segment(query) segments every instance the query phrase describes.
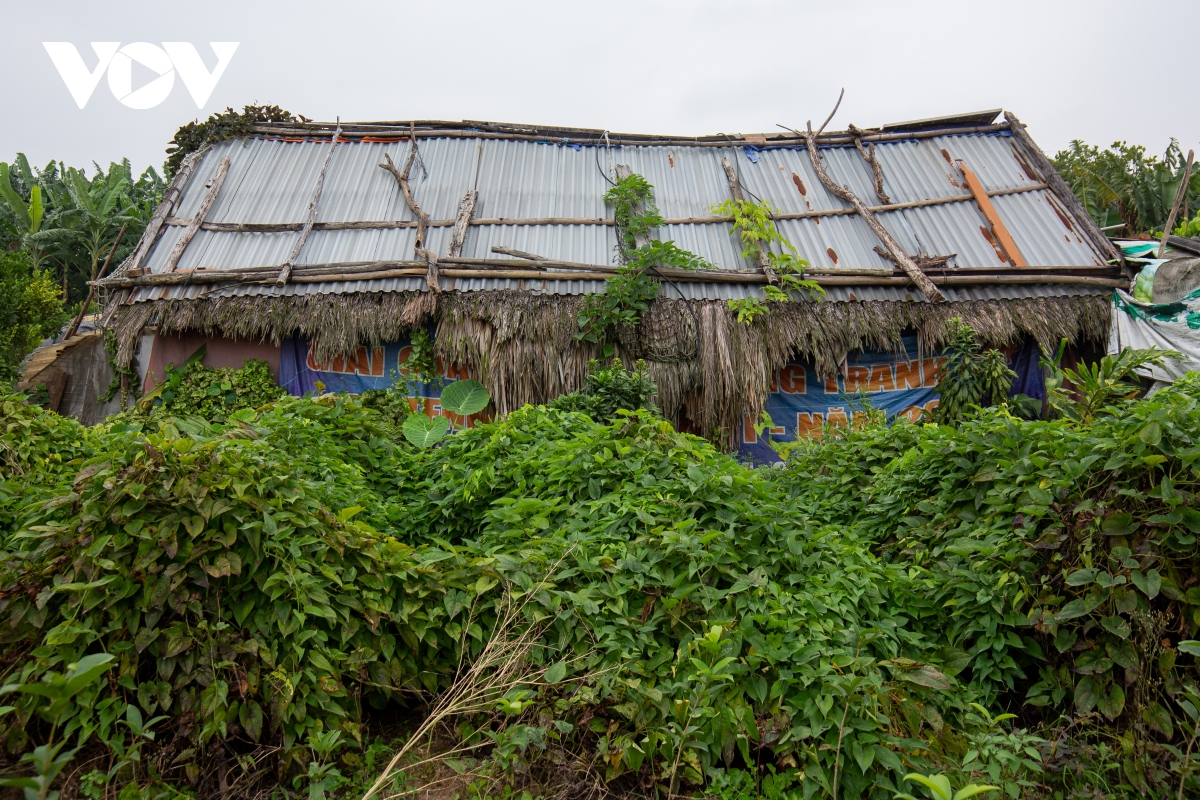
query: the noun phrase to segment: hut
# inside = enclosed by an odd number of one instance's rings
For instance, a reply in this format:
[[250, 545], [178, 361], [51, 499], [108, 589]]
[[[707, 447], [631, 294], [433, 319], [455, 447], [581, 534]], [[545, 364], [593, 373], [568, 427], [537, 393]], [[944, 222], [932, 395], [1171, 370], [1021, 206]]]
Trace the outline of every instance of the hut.
[[[256, 125], [248, 135], [210, 144], [186, 158], [134, 253], [100, 286], [106, 298], [104, 325], [115, 334], [117, 364], [135, 366], [147, 385], [204, 343], [210, 366], [239, 365], [246, 358], [265, 358], [287, 390], [300, 394], [317, 384], [354, 391], [389, 384], [403, 367], [414, 330], [429, 330], [447, 381], [471, 375], [486, 386], [499, 413], [575, 390], [582, 385], [589, 360], [613, 350], [624, 359], [644, 359], [659, 388], [659, 406], [682, 428], [749, 450], [757, 442], [751, 421], [767, 408], [785, 438], [846, 411], [845, 395], [866, 392], [887, 412], [916, 414], [933, 402], [938, 350], [951, 318], [961, 317], [990, 345], [1010, 348], [1015, 364], [1064, 339], [1102, 349], [1109, 332], [1112, 289], [1128, 285], [1121, 255], [1101, 233], [1015, 116], [997, 110], [861, 129], [683, 137], [481, 122], [272, 123]], [[659, 290], [635, 323], [609, 332], [606, 342], [580, 339], [580, 310], [621, 268], [621, 235], [604, 195], [619, 177], [634, 172], [649, 181], [662, 224], [651, 236], [697, 254], [711, 268], [652, 270]], [[794, 292], [751, 320], [738, 318], [739, 303], [767, 298], [778, 278], [768, 261], [744, 249], [730, 218], [713, 210], [731, 197], [768, 202], [775, 227], [808, 264], [805, 277], [820, 284], [823, 297]], [[436, 386], [423, 398], [428, 412], [438, 413]]]

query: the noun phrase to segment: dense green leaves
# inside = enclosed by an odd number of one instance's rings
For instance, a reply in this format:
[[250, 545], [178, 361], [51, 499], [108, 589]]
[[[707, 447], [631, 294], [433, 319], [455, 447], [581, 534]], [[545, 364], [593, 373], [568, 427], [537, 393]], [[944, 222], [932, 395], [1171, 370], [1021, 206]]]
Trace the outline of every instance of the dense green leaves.
[[[377, 708], [442, 691], [491, 636], [501, 610], [520, 599], [523, 619], [538, 630], [530, 684], [505, 696], [495, 717], [472, 720], [501, 740], [589, 750], [610, 779], [632, 772], [666, 787], [694, 785], [723, 764], [791, 765], [804, 792], [829, 794], [836, 770], [839, 796], [893, 796], [908, 770], [947, 770], [970, 751], [989, 781], [1019, 789], [1031, 771], [1029, 734], [999, 729], [1005, 715], [980, 719], [970, 701], [1018, 711], [1025, 725], [1080, 712], [1167, 743], [1180, 736], [1179, 693], [1197, 674], [1192, 652], [1200, 597], [1193, 575], [1200, 430], [1195, 377], [1144, 401], [1115, 406], [1092, 421], [1025, 422], [993, 409], [952, 426], [864, 425], [796, 446], [785, 470], [751, 470], [644, 410], [592, 416], [564, 408], [525, 408], [420, 450], [409, 445], [392, 420], [346, 397], [286, 398], [215, 424], [173, 416], [88, 430], [9, 400], [5, 458], [27, 478], [3, 484], [8, 527], [0, 559], [5, 645], [28, 653], [23, 681], [97, 649], [117, 655], [123, 682], [113, 698], [81, 694], [73, 717], [77, 730], [107, 731], [132, 703], [145, 715], [171, 714], [185, 740], [200, 745], [234, 737], [276, 743], [295, 756], [310, 737], [334, 729], [353, 745]], [[1170, 769], [1142, 749], [1143, 772]], [[631, 372], [603, 379], [621, 391]]]

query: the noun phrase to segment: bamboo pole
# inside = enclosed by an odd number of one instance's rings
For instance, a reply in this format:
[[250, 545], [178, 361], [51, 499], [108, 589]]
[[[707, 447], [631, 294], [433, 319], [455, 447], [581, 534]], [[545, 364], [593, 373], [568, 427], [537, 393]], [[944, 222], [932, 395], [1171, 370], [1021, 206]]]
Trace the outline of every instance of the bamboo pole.
[[334, 149], [338, 143], [341, 128], [339, 124], [332, 137], [318, 176], [314, 194], [309, 204], [306, 220], [300, 230], [300, 234], [289, 256], [281, 266], [276, 285], [281, 286], [286, 285], [293, 270], [294, 265], [300, 254], [310, 234], [313, 229], [326, 175]]
[[[444, 277], [480, 278], [508, 278], [554, 280], [606, 280], [617, 268], [604, 265], [582, 265], [565, 262], [526, 262], [510, 260], [456, 259], [440, 271]], [[118, 277], [92, 282], [107, 289], [121, 289], [151, 286], [201, 284], [269, 284], [274, 267], [151, 274], [135, 278]], [[352, 282], [424, 275], [428, 272], [423, 261], [394, 261], [369, 263], [312, 265], [308, 271], [294, 273], [294, 283]], [[925, 276], [938, 286], [1063, 284], [1067, 285], [1087, 285], [1114, 288], [1128, 286], [1128, 280], [1088, 275], [1034, 274], [998, 274], [980, 270], [971, 270], [977, 274], [963, 274], [967, 270], [954, 270], [958, 274]], [[768, 284], [768, 276], [758, 271], [688, 270], [664, 270], [673, 281], [690, 283]], [[847, 274], [847, 270], [837, 274], [810, 273], [809, 277], [824, 286], [905, 286], [913, 283], [909, 277], [868, 274]]]
[[228, 173], [230, 166], [230, 156], [225, 156], [220, 160], [215, 174], [195, 214], [188, 225], [178, 238], [168, 256], [163, 268], [163, 272], [170, 272], [175, 270], [185, 250], [199, 230], [215, 201]]
[[185, 157], [153, 215], [129, 260], [127, 269], [138, 269], [153, 246], [164, 225], [170, 224], [169, 219], [174, 212], [186, 186], [196, 166], [210, 147], [207, 145]]
[[[466, 129], [466, 123], [442, 122], [436, 124], [447, 127], [429, 127], [410, 130], [411, 123], [402, 122], [346, 124], [342, 131], [352, 136], [395, 137], [398, 142], [414, 136], [421, 138], [459, 138], [530, 141], [539, 143], [596, 145], [603, 135], [604, 131], [587, 129], [548, 129], [543, 132], [509, 132]], [[730, 147], [731, 139], [725, 136], [695, 137], [662, 136], [631, 134], [610, 134], [611, 144], [618, 146], [667, 146]], [[865, 133], [860, 138], [864, 141], [882, 142], [934, 138], [939, 136], [993, 133], [1009, 130], [1011, 126], [1006, 122], [987, 125], [966, 126], [917, 131]], [[252, 134], [287, 137], [324, 137], [330, 134], [333, 125], [329, 123], [317, 123], [299, 127], [292, 124], [259, 123], [251, 127]], [[743, 135], [732, 139], [733, 144], [758, 144], [765, 140], [767, 147], [804, 145], [803, 138], [771, 133], [756, 135]], [[827, 146], [853, 143], [855, 136], [848, 133], [832, 132], [820, 137], [819, 144]], [[449, 127], [457, 124], [464, 127]]]
[[[605, 218], [471, 218], [467, 225], [476, 226], [615, 225], [614, 220]], [[301, 229], [304, 223], [217, 223], [203, 222], [199, 229], [208, 231], [236, 233], [260, 233], [293, 232]], [[376, 220], [372, 221], [320, 222], [314, 224], [313, 231], [393, 229], [418, 227], [417, 221], [399, 220]], [[975, 198], [970, 194], [960, 196], [871, 206], [866, 207], [874, 213], [895, 211], [971, 201]], [[839, 208], [799, 212], [776, 212], [771, 215], [774, 220], [794, 220], [858, 214], [854, 208]], [[724, 216], [698, 216], [664, 219], [664, 225], [706, 224], [718, 224], [731, 222], [733, 218]], [[988, 197], [993, 197], [1047, 190], [1047, 184], [1040, 183], [1031, 185], [987, 192]], [[454, 227], [458, 220], [430, 220], [427, 227]], [[171, 217], [163, 223], [170, 226], [187, 226], [192, 219]]]
[[1172, 234], [1174, 223], [1182, 202], [1188, 191], [1194, 155], [1194, 150], [1189, 150], [1181, 183], [1178, 189], [1169, 214], [1157, 254], [1157, 258], [1162, 259], [1169, 239]]

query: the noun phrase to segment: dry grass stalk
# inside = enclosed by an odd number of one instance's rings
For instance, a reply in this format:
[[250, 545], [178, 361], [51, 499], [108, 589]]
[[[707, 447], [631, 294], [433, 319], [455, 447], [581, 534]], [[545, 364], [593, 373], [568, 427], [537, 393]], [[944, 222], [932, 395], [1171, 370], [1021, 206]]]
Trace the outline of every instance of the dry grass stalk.
[[[445, 720], [460, 716], [494, 711], [499, 700], [515, 688], [536, 682], [530, 678], [538, 670], [530, 664], [530, 655], [540, 636], [541, 628], [524, 624], [524, 602], [518, 605], [510, 602], [505, 607], [483, 649], [465, 670], [461, 669], [450, 689], [442, 694], [425, 720], [395, 754], [381, 774], [363, 796], [363, 800], [368, 800], [398, 774], [397, 767], [409, 752]], [[413, 768], [430, 760], [407, 766]], [[401, 792], [388, 797], [395, 797], [409, 792]], [[437, 757], [443, 758], [455, 751]]]

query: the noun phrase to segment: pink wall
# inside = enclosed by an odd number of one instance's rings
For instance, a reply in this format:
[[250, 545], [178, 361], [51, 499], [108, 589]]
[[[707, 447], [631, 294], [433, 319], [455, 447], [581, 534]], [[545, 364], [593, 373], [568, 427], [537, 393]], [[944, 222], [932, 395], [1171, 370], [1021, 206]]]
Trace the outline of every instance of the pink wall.
[[208, 344], [206, 354], [201, 363], [206, 366], [217, 368], [241, 368], [246, 360], [257, 359], [267, 362], [274, 377], [278, 382], [280, 363], [280, 347], [269, 343], [209, 337], [203, 334], [185, 334], [175, 336], [155, 335], [144, 386], [147, 391], [163, 379], [167, 364], [181, 365], [202, 345]]

